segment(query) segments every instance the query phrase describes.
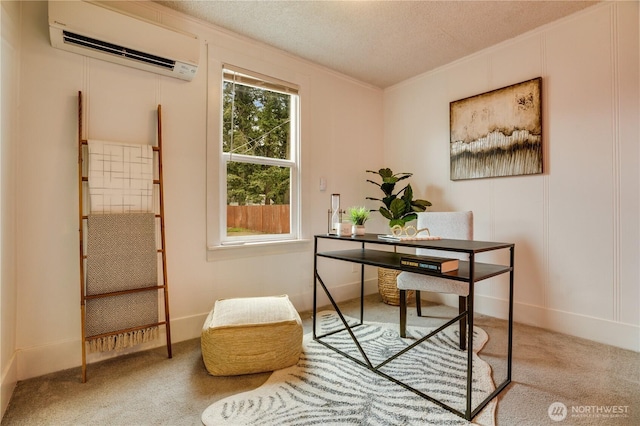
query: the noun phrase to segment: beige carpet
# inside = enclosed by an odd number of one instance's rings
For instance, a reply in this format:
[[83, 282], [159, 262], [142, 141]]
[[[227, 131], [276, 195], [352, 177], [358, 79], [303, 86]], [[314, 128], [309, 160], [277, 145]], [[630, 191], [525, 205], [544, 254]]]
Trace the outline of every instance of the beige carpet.
[[[117, 358], [88, 366], [88, 381], [82, 385], [80, 367], [19, 382], [2, 421], [2, 425], [201, 425], [201, 413], [214, 402], [235, 394], [257, 388], [269, 378], [269, 373], [232, 377], [213, 377], [207, 374], [201, 356], [199, 338], [173, 344], [173, 359], [167, 359], [165, 347]], [[529, 426], [552, 425], [595, 425], [640, 426], [640, 354], [537, 328], [516, 324], [514, 330], [513, 381], [498, 398], [495, 421], [498, 426], [525, 425]], [[480, 353], [481, 357], [492, 365], [495, 375], [500, 373], [498, 368], [505, 343], [505, 322], [477, 315], [475, 325], [488, 332], [489, 340]], [[595, 417], [569, 417], [561, 422], [551, 421], [547, 410], [555, 402], [561, 402], [569, 408], [621, 406], [628, 407], [627, 417], [606, 419]], [[366, 321], [385, 322], [397, 321], [398, 308], [380, 303], [380, 295], [366, 297]], [[409, 311], [409, 325], [432, 326], [443, 318], [455, 314], [458, 310], [440, 306], [430, 306], [422, 312], [437, 319], [416, 318], [414, 308]], [[357, 316], [359, 302], [350, 302], [340, 306], [349, 316]], [[311, 331], [310, 314], [301, 313], [306, 333]]]

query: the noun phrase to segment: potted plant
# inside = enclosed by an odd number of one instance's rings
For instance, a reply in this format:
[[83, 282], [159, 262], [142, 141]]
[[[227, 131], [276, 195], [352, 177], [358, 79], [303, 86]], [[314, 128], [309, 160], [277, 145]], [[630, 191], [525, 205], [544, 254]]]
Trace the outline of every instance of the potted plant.
[[377, 171], [367, 170], [368, 173], [373, 173], [379, 175], [381, 179], [381, 184], [367, 178], [367, 182], [371, 183], [379, 187], [382, 191], [384, 195], [383, 199], [372, 197], [366, 197], [366, 199], [382, 202], [383, 206], [380, 207], [378, 211], [389, 221], [389, 227], [391, 228], [396, 225], [404, 227], [407, 222], [417, 219], [417, 212], [421, 212], [425, 211], [427, 207], [432, 205], [430, 201], [419, 199], [413, 200], [413, 193], [410, 183], [397, 192], [394, 192], [396, 183], [412, 176], [412, 173], [398, 173], [394, 174], [390, 168], [384, 168]]
[[366, 207], [362, 206], [357, 206], [355, 207], [350, 207], [347, 212], [348, 212], [349, 218], [352, 225], [352, 235], [365, 235], [365, 228], [364, 223], [369, 219], [370, 211]]
[[[413, 193], [410, 183], [395, 193], [396, 184], [400, 181], [407, 179], [412, 176], [412, 173], [393, 173], [391, 169], [387, 168], [383, 168], [377, 171], [367, 170], [368, 173], [373, 173], [379, 175], [381, 179], [380, 183], [367, 179], [367, 182], [371, 183], [379, 187], [384, 194], [384, 198], [365, 197], [370, 200], [379, 201], [383, 204], [378, 210], [385, 218], [389, 220], [389, 228], [396, 226], [404, 227], [407, 222], [417, 219], [417, 212], [425, 211], [427, 207], [432, 205], [429, 201], [420, 199], [413, 200]], [[391, 269], [382, 268], [378, 268], [378, 289], [384, 303], [396, 306], [400, 304], [399, 295], [399, 291], [396, 284], [396, 279], [400, 271]], [[414, 296], [414, 292], [410, 291], [407, 295], [408, 302]]]

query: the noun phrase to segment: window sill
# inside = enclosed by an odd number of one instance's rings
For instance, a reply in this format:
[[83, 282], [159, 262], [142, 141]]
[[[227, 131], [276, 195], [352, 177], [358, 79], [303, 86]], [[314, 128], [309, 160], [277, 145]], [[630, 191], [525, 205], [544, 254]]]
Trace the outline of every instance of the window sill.
[[280, 254], [296, 253], [310, 248], [312, 241], [309, 239], [296, 239], [298, 240], [275, 241], [267, 241], [234, 245], [227, 245], [209, 246], [207, 249], [207, 261], [211, 262], [216, 261], [249, 257]]

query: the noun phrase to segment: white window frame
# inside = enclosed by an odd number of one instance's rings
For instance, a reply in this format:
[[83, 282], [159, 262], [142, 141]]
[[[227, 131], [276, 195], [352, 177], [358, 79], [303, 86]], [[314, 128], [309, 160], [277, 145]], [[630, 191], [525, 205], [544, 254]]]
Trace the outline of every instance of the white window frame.
[[[218, 46], [213, 49], [208, 45], [209, 68], [207, 72], [208, 78], [207, 101], [208, 107], [207, 120], [207, 176], [206, 205], [207, 229], [206, 233], [207, 259], [211, 261], [268, 254], [280, 254], [297, 252], [311, 243], [302, 218], [309, 214], [308, 207], [304, 207], [303, 194], [308, 193], [307, 183], [302, 180], [302, 163], [304, 159], [301, 141], [304, 137], [302, 112], [308, 108], [304, 88], [310, 84], [307, 76], [281, 66], [237, 54]], [[292, 139], [296, 138], [291, 147], [291, 162], [297, 166], [291, 170], [290, 233], [233, 240], [222, 237], [226, 234], [226, 161], [221, 142], [223, 127], [222, 120], [223, 68], [229, 68], [260, 77], [270, 78], [277, 82], [285, 82], [299, 88], [296, 106], [299, 120], [292, 130]], [[241, 159], [240, 154], [233, 154], [234, 159]], [[270, 159], [266, 162], [272, 165], [272, 160], [281, 161], [276, 159]], [[224, 60], [225, 56], [232, 59]]]
[[[300, 232], [300, 103], [297, 86], [275, 78], [227, 64], [223, 64], [222, 77], [220, 81], [221, 90], [219, 116], [221, 132], [223, 128], [222, 117], [223, 104], [222, 85], [229, 79], [225, 79], [225, 73], [231, 72], [250, 77], [239, 83], [269, 90], [284, 93], [291, 96], [290, 153], [288, 159], [281, 159], [228, 153], [223, 151], [222, 138], [222, 133], [220, 133], [219, 142], [220, 174], [219, 185], [219, 233], [221, 246], [239, 246], [247, 244], [264, 243], [299, 240]], [[228, 236], [227, 231], [227, 165], [231, 160], [246, 163], [290, 168], [289, 233], [285, 234], [269, 234], [238, 236]], [[268, 83], [264, 85], [251, 84], [251, 78]]]

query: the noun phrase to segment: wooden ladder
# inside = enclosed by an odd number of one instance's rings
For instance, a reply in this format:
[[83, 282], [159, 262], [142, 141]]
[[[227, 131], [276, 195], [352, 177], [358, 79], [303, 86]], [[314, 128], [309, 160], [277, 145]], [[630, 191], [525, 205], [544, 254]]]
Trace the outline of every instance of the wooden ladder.
[[[88, 155], [88, 140], [83, 137], [83, 104], [82, 92], [78, 92], [78, 156], [79, 232], [80, 289], [82, 336], [82, 383], [86, 382], [87, 342], [93, 339], [131, 332], [151, 327], [165, 325], [168, 359], [172, 357], [168, 289], [166, 259], [166, 251], [163, 182], [162, 141], [162, 128], [161, 105], [157, 106], [157, 145], [152, 148], [154, 153], [157, 157], [157, 167], [158, 179], [153, 179], [154, 186], [158, 188], [159, 204], [159, 210], [154, 214], [160, 225], [160, 246], [157, 251], [161, 257], [162, 273], [162, 279], [158, 281], [159, 285], [150, 287], [146, 287], [92, 295], [86, 295], [86, 286], [85, 263], [87, 258], [84, 245], [86, 227], [85, 223], [89, 216], [82, 211], [85, 204], [85, 187], [88, 183], [88, 178], [85, 174], [85, 155]], [[163, 291], [164, 307], [164, 320], [151, 324], [145, 324], [127, 329], [117, 330], [98, 335], [86, 336], [86, 304], [88, 300], [105, 297], [111, 297], [144, 291]]]

